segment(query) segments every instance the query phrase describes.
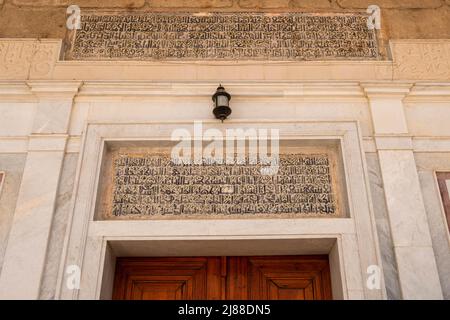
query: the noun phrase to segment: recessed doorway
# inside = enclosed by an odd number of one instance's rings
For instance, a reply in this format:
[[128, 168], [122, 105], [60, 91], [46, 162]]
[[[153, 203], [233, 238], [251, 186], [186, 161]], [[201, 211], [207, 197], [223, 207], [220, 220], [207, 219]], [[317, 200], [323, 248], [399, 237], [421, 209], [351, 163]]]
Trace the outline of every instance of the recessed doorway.
[[117, 258], [113, 297], [116, 300], [268, 300], [332, 300], [330, 270], [327, 255], [315, 255], [310, 256], [209, 257], [171, 257], [163, 258], [159, 257], [143, 258]]

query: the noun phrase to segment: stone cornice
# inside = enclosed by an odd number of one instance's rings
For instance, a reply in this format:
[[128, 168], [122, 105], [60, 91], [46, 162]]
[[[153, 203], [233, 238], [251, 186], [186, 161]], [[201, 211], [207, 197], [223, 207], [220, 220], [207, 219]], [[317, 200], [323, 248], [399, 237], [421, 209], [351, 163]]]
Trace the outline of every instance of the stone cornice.
[[29, 136], [28, 151], [33, 152], [33, 151], [37, 152], [48, 151], [65, 151], [68, 138], [68, 135], [56, 134], [51, 134], [43, 135], [37, 134], [33, 134]]
[[41, 99], [73, 99], [78, 93], [79, 89], [82, 85], [82, 81], [28, 81], [27, 83], [30, 88], [30, 91]]
[[[450, 82], [420, 82], [386, 81], [368, 82], [346, 81], [262, 81], [229, 81], [222, 83], [235, 99], [257, 99], [272, 98], [321, 101], [336, 100], [365, 100], [367, 97], [371, 99], [404, 99], [408, 102], [420, 101], [439, 102], [448, 102], [450, 98]], [[0, 100], [4, 102], [35, 102], [41, 99], [70, 99], [74, 98], [86, 100], [127, 98], [164, 97], [181, 98], [185, 97], [194, 98], [201, 98], [210, 97], [219, 83], [215, 81], [179, 81], [175, 82], [135, 81], [82, 81], [36, 80], [30, 81], [0, 80]]]
[[376, 145], [377, 150], [413, 150], [412, 137], [406, 134], [404, 135], [399, 134], [395, 135], [388, 135], [378, 134], [374, 136], [374, 140]]
[[364, 82], [360, 84], [369, 99], [402, 99], [406, 97], [410, 92], [411, 88], [413, 87], [413, 83], [401, 82]]
[[[272, 98], [309, 97], [323, 97], [321, 98], [331, 97], [335, 98], [344, 97], [363, 98], [364, 96], [357, 82], [315, 82], [271, 81], [231, 81], [222, 83], [233, 96], [233, 98], [241, 97], [250, 98], [259, 98], [268, 97]], [[78, 98], [83, 97], [115, 97], [120, 96], [125, 97], [129, 96], [140, 97], [146, 96], [195, 97], [210, 97], [215, 90], [219, 83], [216, 81], [199, 81], [165, 82], [133, 81], [126, 82], [106, 81], [85, 81], [78, 95]]]
[[416, 83], [414, 87], [412, 88], [410, 93], [405, 100], [405, 102], [419, 102], [423, 101], [430, 102], [450, 102], [450, 83]]
[[413, 81], [417, 80], [446, 81], [450, 80], [450, 40], [392, 40], [390, 44], [393, 60], [367, 61], [342, 60], [336, 61], [147, 61], [59, 61], [62, 44], [60, 39], [2, 39], [0, 41], [0, 80], [74, 80], [118, 80], [189, 81], [221, 81], [244, 80], [273, 81], [284, 80], [298, 81], [309, 80], [354, 81], [379, 81], [400, 80]]
[[36, 97], [32, 93], [29, 87], [25, 81], [16, 81], [10, 80], [12, 81], [0, 81], [0, 102], [9, 102], [11, 101], [16, 102], [36, 102]]

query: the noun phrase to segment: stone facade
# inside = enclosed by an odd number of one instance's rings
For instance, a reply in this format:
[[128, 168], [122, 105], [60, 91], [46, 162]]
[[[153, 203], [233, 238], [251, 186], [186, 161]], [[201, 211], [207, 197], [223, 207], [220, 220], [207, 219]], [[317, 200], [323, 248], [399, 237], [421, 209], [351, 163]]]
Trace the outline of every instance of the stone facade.
[[373, 4], [380, 6], [381, 8], [392, 9], [423, 9], [425, 8], [430, 9], [439, 8], [444, 5], [443, 1], [439, 0], [428, 0], [424, 1], [418, 0], [408, 0], [404, 1], [390, 0], [380, 0], [375, 2], [368, 0], [360, 1], [362, 0], [337, 0], [337, 3], [340, 7], [350, 9], [364, 9]]
[[[346, 0], [317, 0], [313, 1], [297, 0], [293, 1], [277, 0], [204, 0], [200, 1], [180, 0], [169, 1], [161, 0], [117, 0], [111, 1], [81, 0], [76, 2], [81, 8], [92, 9], [98, 8], [125, 9], [144, 11], [226, 11], [230, 12], [247, 11], [271, 11], [284, 12], [288, 11], [333, 12], [346, 12], [354, 10], [364, 11], [374, 1]], [[450, 5], [448, 0], [428, 0], [424, 1], [414, 0], [400, 1], [384, 0], [375, 2], [382, 8], [383, 29], [388, 39], [441, 39], [450, 38]], [[0, 11], [0, 38], [23, 38], [25, 34], [27, 38], [64, 38], [66, 32], [65, 27], [66, 16], [65, 9], [72, 2], [64, 0], [3, 0], [4, 3]], [[43, 25], [41, 21], [47, 21]]]
[[0, 197], [0, 219], [1, 223], [0, 232], [0, 273], [3, 265], [3, 260], [13, 216], [16, 204], [18, 191], [20, 187], [20, 182], [22, 177], [25, 158], [25, 154], [0, 154], [0, 164], [3, 172], [7, 172], [8, 174], [3, 176]]
[[[333, 297], [339, 299], [450, 299], [450, 237], [435, 176], [436, 171], [450, 171], [450, 46], [450, 1], [377, 1], [382, 8], [383, 26], [380, 36], [388, 54], [377, 60], [285, 61], [258, 60], [242, 61], [167, 61], [129, 60], [111, 61], [64, 60], [66, 0], [0, 0], [0, 172], [6, 173], [0, 196], [0, 298], [57, 299], [111, 299], [115, 257], [125, 255], [137, 256], [173, 254], [168, 243], [178, 240], [185, 243], [174, 253], [182, 256], [208, 253], [215, 241], [226, 243], [226, 254], [329, 254]], [[321, 171], [320, 180], [330, 169], [333, 192], [320, 194], [320, 201], [336, 199], [340, 213], [323, 216], [247, 216], [241, 219], [172, 217], [168, 219], [134, 216], [118, 219], [108, 211], [108, 205], [120, 206], [127, 201], [141, 208], [137, 196], [147, 196], [151, 191], [143, 182], [150, 176], [142, 167], [134, 166], [139, 173], [117, 174], [124, 182], [116, 185], [109, 171], [114, 169], [111, 155], [118, 150], [142, 155], [144, 149], [154, 155], [167, 150], [172, 132], [177, 129], [192, 130], [193, 121], [202, 121], [204, 129], [222, 133], [229, 129], [276, 129], [280, 131], [282, 155], [322, 154], [326, 149], [336, 158], [330, 167], [301, 168], [299, 179], [306, 179], [309, 172]], [[255, 1], [249, 0], [191, 1], [124, 0], [120, 1], [80, 1], [85, 9], [113, 9], [117, 12], [300, 12], [364, 12], [369, 1], [338, 0], [316, 1]], [[222, 123], [212, 116], [211, 96], [221, 81], [231, 95], [232, 115]], [[81, 269], [81, 286], [78, 291], [66, 286], [67, 267], [76, 265]], [[380, 288], [367, 287], [367, 267], [381, 267]], [[278, 248], [274, 245], [253, 249], [241, 245], [250, 239], [271, 244], [279, 240], [291, 243], [287, 248]], [[330, 186], [324, 183], [321, 190], [312, 188], [297, 194], [319, 201], [316, 195]], [[165, 184], [165, 194], [180, 193], [182, 176], [174, 185]], [[220, 185], [220, 202], [235, 191], [227, 184]], [[115, 186], [126, 189], [110, 202]], [[253, 196], [264, 194], [250, 183]], [[164, 179], [168, 168], [157, 168]], [[245, 178], [256, 182], [255, 177], [247, 174]], [[202, 193], [197, 200], [208, 202]], [[102, 207], [110, 214], [102, 215]]]

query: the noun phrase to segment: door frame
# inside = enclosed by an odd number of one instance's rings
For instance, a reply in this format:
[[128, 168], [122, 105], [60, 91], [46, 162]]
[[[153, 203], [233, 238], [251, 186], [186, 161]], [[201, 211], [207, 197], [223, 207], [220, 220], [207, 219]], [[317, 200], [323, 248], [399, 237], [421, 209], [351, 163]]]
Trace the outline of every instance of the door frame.
[[[252, 119], [228, 121], [223, 129], [236, 127], [245, 129], [257, 127], [280, 129], [280, 140], [338, 145], [345, 178], [345, 187], [348, 203], [346, 215], [341, 218], [302, 218], [296, 219], [274, 218], [175, 220], [134, 220], [114, 221], [96, 220], [96, 206], [98, 198], [99, 179], [104, 157], [109, 145], [116, 143], [125, 146], [147, 141], [167, 141], [174, 129], [182, 127], [192, 128], [192, 121], [149, 121], [144, 123], [128, 122], [92, 122], [86, 124], [74, 188], [71, 212], [59, 272], [56, 299], [108, 299], [108, 275], [112, 270], [110, 261], [122, 244], [144, 241], [148, 244], [166, 242], [161, 246], [169, 248], [172, 240], [197, 241], [265, 240], [285, 240], [292, 239], [307, 241], [322, 239], [334, 239], [335, 247], [317, 248], [317, 254], [330, 254], [333, 296], [337, 299], [385, 299], [386, 295], [376, 226], [371, 199], [365, 156], [363, 148], [361, 130], [357, 121], [297, 121], [290, 119], [274, 121]], [[75, 289], [67, 286], [69, 275], [66, 271], [78, 266], [81, 276], [80, 289]], [[367, 287], [369, 267], [377, 266], [380, 286], [375, 289]], [[300, 245], [298, 251], [289, 253], [293, 255], [314, 254], [308, 251], [308, 246]], [[217, 125], [216, 121], [206, 119], [203, 123], [204, 131]], [[188, 256], [200, 248], [185, 252], [181, 249], [175, 250], [175, 255]], [[130, 246], [130, 253], [143, 247], [138, 244], [134, 249]], [[279, 252], [268, 252], [267, 255], [284, 255]], [[157, 254], [149, 250], [148, 256]]]
[[[118, 257], [124, 258], [129, 257], [188, 257], [257, 256], [296, 256], [327, 255], [330, 270], [331, 284], [331, 293], [334, 300], [342, 300], [350, 298], [345, 294], [347, 290], [343, 272], [342, 250], [339, 249], [343, 242], [338, 238], [291, 238], [285, 239], [243, 239], [217, 240], [178, 240], [170, 239], [141, 240], [137, 241], [109, 240], [104, 241], [104, 256], [100, 294], [98, 298], [102, 300], [108, 300], [112, 299], [114, 288], [116, 262]], [[174, 252], [175, 247], [179, 248]], [[258, 247], [262, 249], [255, 250]]]

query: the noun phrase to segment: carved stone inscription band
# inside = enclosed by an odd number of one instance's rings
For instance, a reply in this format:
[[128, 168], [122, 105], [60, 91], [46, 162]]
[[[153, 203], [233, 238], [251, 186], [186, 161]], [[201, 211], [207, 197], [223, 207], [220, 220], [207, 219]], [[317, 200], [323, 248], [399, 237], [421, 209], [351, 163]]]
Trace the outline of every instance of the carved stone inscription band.
[[301, 60], [346, 59], [375, 59], [379, 56], [376, 33], [367, 27], [367, 15], [358, 13], [344, 14], [317, 14], [297, 13], [275, 14], [251, 13], [221, 13], [193, 14], [183, 13], [101, 14], [88, 13], [81, 16], [81, 29], [72, 33], [71, 46], [66, 55], [66, 59], [93, 60], [121, 60], [126, 59], [149, 60], [185, 59], [198, 60], [218, 59], [229, 60]]
[[337, 214], [336, 194], [333, 186], [330, 160], [327, 154], [315, 154], [309, 155], [294, 154], [280, 156], [280, 167], [276, 176], [261, 175], [260, 171], [261, 165], [216, 164], [188, 165], [173, 164], [168, 156], [141, 155], [118, 155], [113, 162], [113, 173], [112, 216], [181, 216], [198, 215], [202, 216], [239, 215], [283, 215], [306, 216], [311, 215], [332, 216]]

